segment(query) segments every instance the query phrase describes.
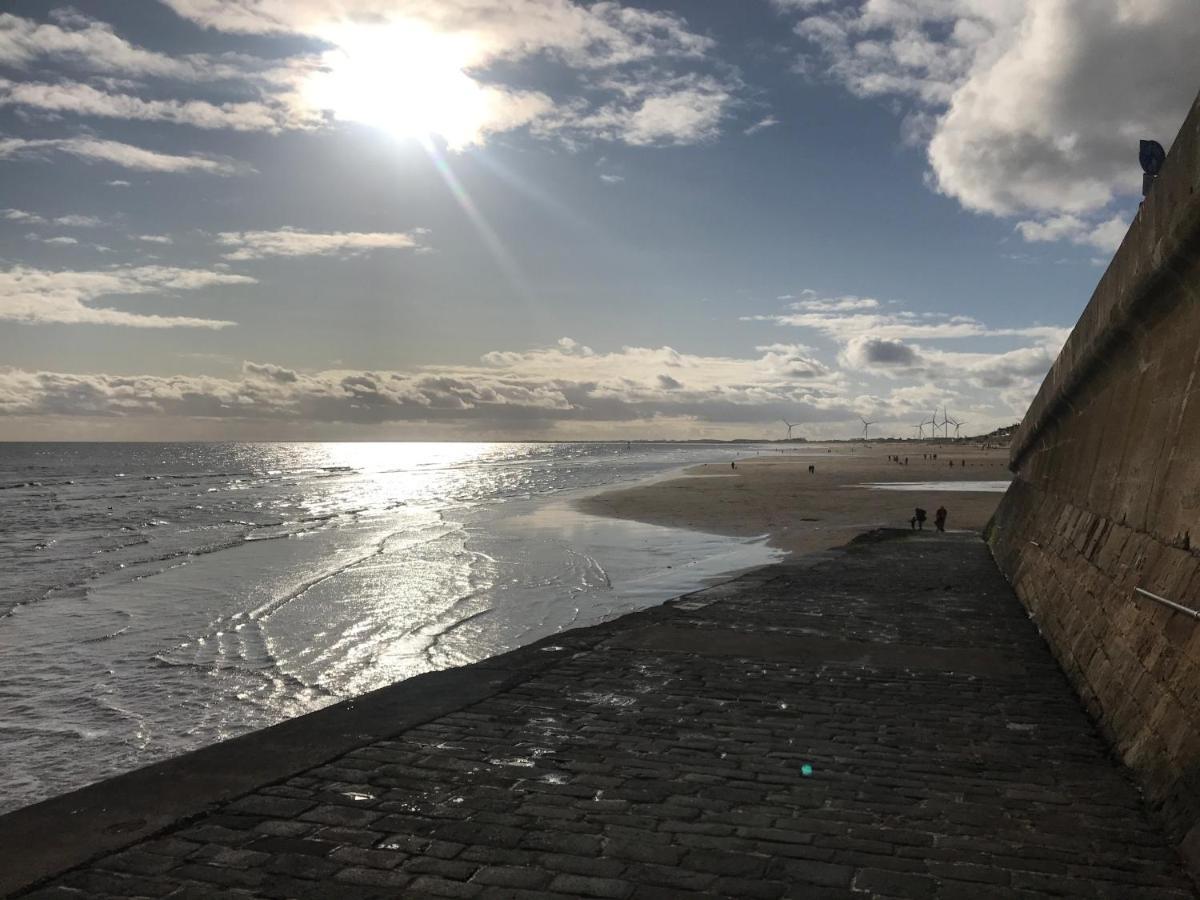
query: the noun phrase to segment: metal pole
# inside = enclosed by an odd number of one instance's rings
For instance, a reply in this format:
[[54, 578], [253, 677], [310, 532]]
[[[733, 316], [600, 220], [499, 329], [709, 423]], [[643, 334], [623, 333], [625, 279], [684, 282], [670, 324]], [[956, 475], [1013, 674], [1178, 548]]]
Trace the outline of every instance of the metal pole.
[[1135, 592], [1190, 616], [1195, 619], [1200, 620], [1200, 611], [1192, 609], [1140, 588], [1134, 588]]

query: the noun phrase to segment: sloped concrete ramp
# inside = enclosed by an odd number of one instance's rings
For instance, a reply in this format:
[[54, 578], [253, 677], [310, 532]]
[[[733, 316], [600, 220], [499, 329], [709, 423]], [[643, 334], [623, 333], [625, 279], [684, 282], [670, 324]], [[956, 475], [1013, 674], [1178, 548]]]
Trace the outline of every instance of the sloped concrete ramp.
[[[759, 571], [667, 606], [550, 640], [502, 658], [509, 677], [497, 678], [497, 662], [478, 667], [479, 693], [396, 733], [368, 741], [148, 837], [44, 881], [22, 897], [300, 897], [652, 898], [710, 896], [757, 898], [1189, 898], [1197, 895], [1124, 769], [1114, 762], [1026, 614], [975, 535], [875, 535], [840, 552]], [[405, 684], [386, 689], [390, 709], [420, 701]], [[87, 853], [77, 837], [62, 859]], [[467, 685], [471, 668], [451, 676]], [[152, 811], [156, 797], [134, 798]], [[136, 793], [137, 772], [123, 782]]]

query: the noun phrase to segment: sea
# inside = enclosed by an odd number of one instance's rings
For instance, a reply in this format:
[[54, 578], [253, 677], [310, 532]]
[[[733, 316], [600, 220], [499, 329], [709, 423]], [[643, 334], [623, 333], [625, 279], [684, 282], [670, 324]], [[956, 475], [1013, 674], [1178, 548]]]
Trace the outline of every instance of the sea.
[[269, 725], [428, 671], [468, 664], [567, 629], [598, 623], [701, 587], [723, 574], [768, 563], [781, 556], [761, 538], [749, 540], [586, 515], [571, 502], [597, 490], [681, 474], [688, 465], [728, 463], [756, 448], [693, 444], [621, 443], [0, 443], [0, 776], [2, 813], [146, 764]]

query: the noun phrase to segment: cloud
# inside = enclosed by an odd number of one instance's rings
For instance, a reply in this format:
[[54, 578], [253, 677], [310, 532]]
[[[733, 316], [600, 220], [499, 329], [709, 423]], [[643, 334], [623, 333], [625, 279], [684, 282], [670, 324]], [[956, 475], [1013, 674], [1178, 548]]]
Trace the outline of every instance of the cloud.
[[369, 233], [349, 232], [318, 233], [295, 228], [219, 233], [217, 239], [219, 243], [231, 249], [223, 255], [230, 260], [251, 260], [274, 256], [294, 257], [299, 256], [357, 255], [380, 249], [416, 249], [421, 247], [420, 238], [425, 233], [422, 228], [406, 232], [373, 232]]
[[915, 347], [898, 340], [864, 336], [856, 336], [849, 341], [844, 352], [844, 356], [850, 366], [857, 368], [887, 368], [910, 369], [917, 368], [921, 363], [919, 352]]
[[743, 133], [748, 136], [777, 125], [781, 123], [774, 115], [768, 115], [744, 129]]
[[89, 162], [103, 162], [134, 170], [159, 173], [182, 173], [197, 172], [226, 176], [244, 174], [252, 170], [245, 164], [226, 159], [193, 155], [185, 156], [162, 153], [115, 141], [88, 137], [57, 139], [29, 139], [0, 137], [0, 159], [9, 158], [40, 159], [48, 152], [66, 153]]
[[143, 242], [152, 243], [163, 245], [168, 245], [173, 244], [173, 240], [169, 235], [149, 234], [137, 235], [136, 239]]
[[29, 237], [39, 240], [43, 243], [54, 245], [75, 245], [79, 243], [77, 239], [67, 236], [58, 236], [47, 238], [41, 238], [36, 235], [29, 235]]
[[190, 327], [218, 329], [236, 324], [228, 321], [189, 317], [153, 315], [92, 306], [95, 301], [112, 296], [157, 295], [222, 286], [254, 283], [255, 279], [234, 273], [157, 266], [125, 267], [88, 271], [56, 271], [18, 266], [0, 271], [0, 319], [28, 324], [94, 324], [154, 328]]
[[[303, 34], [328, 43], [319, 66], [297, 80], [296, 97], [339, 118], [378, 124], [370, 87], [383, 75], [393, 80], [391, 103], [416, 109], [431, 131], [442, 135], [453, 149], [483, 143], [488, 135], [527, 127], [537, 136], [575, 142], [600, 140], [647, 146], [698, 143], [715, 137], [740, 85], [731, 67], [714, 67], [708, 60], [716, 41], [691, 30], [682, 16], [609, 2], [581, 3], [564, 0], [346, 0], [336, 6], [314, 0], [296, 0], [287, 4], [250, 0], [233, 5], [205, 0], [165, 0], [178, 14], [204, 26], [230, 32]], [[561, 95], [503, 85], [490, 69], [498, 63], [510, 64], [532, 59], [567, 71], [567, 78], [552, 78]], [[470, 99], [449, 110], [430, 110], [430, 92]], [[438, 66], [405, 68], [404, 57], [437, 56]], [[411, 53], [396, 54], [396, 44], [412, 44]], [[364, 83], [347, 98], [346, 83]], [[470, 121], [461, 114], [466, 106], [476, 111]], [[579, 82], [582, 88], [567, 91], [570, 82]]]
[[1026, 242], [1051, 242], [1065, 240], [1078, 245], [1088, 246], [1111, 253], [1120, 245], [1129, 227], [1126, 217], [1118, 215], [1099, 223], [1089, 222], [1073, 214], [1063, 214], [1038, 220], [1027, 220], [1018, 222], [1015, 227]]
[[248, 376], [261, 378], [285, 384], [296, 383], [300, 379], [296, 371], [272, 364], [263, 364], [245, 361], [242, 367], [243, 372]]
[[177, 14], [203, 26], [229, 32], [254, 34], [291, 33], [330, 38], [340, 27], [352, 22], [419, 22], [439, 32], [471, 36], [475, 41], [475, 65], [502, 58], [520, 58], [545, 53], [582, 68], [615, 66], [672, 56], [686, 58], [701, 57], [715, 45], [712, 39], [689, 30], [684, 19], [676, 14], [624, 6], [609, 0], [585, 5], [564, 0], [345, 0], [334, 7], [323, 0], [290, 0], [285, 5], [271, 0], [241, 0], [234, 4], [213, 0], [164, 0]]
[[[235, 33], [292, 35], [310, 39], [294, 55], [274, 61], [241, 54], [165, 54], [138, 47], [115, 33], [112, 26], [75, 12], [51, 13], [55, 23], [41, 23], [11, 15], [0, 16], [0, 64], [29, 71], [46, 62], [104, 78], [65, 77], [56, 83], [0, 79], [0, 104], [45, 112], [183, 124], [197, 128], [271, 132], [327, 126], [335, 120], [439, 134], [455, 150], [485, 142], [492, 135], [527, 128], [534, 135], [571, 144], [600, 140], [647, 146], [697, 143], [715, 138], [742, 85], [733, 68], [710, 60], [716, 41], [691, 30], [680, 14], [627, 7], [610, 0], [588, 3], [554, 0], [350, 0], [334, 5], [314, 0], [240, 0], [235, 4], [209, 0], [163, 0], [180, 15], [208, 28]], [[223, 100], [135, 96], [128, 88], [144, 87], [148, 79], [221, 84]], [[503, 84], [496, 68], [531, 60], [560, 72], [547, 77], [558, 94]], [[245, 99], [227, 103], [230, 85]], [[384, 98], [379, 83], [390, 85]]]
[[599, 177], [603, 181], [610, 184], [615, 184], [623, 182], [625, 180], [624, 176], [606, 173], [602, 173]]
[[615, 98], [600, 106], [589, 109], [579, 104], [560, 106], [532, 125], [536, 135], [563, 137], [569, 141], [588, 140], [618, 141], [635, 146], [662, 146], [695, 144], [715, 139], [733, 103], [737, 85], [728, 78], [691, 74], [668, 78], [652, 73], [641, 77], [615, 77], [599, 82], [597, 86], [614, 94]]
[[[932, 185], [970, 210], [1002, 216], [1035, 214], [1037, 223], [1067, 214], [1080, 218], [1080, 226], [1059, 231], [1060, 239], [1110, 249], [1114, 244], [1116, 206], [1126, 221], [1140, 191], [1140, 172], [1136, 164], [1137, 138], [1154, 137], [1168, 144], [1188, 110], [1200, 77], [1200, 21], [1191, 0], [996, 0], [871, 0], [842, 6], [797, 0], [778, 0], [775, 5], [797, 16], [795, 30], [807, 47], [797, 67], [810, 75], [822, 69], [858, 96], [897, 98], [906, 119], [905, 132], [925, 145]], [[1030, 227], [1020, 233], [1044, 235], [1052, 231]]]
[[256, 101], [216, 104], [202, 100], [147, 100], [121, 93], [109, 93], [79, 82], [42, 83], [13, 81], [0, 78], [0, 106], [20, 106], [48, 112], [133, 120], [169, 122], [207, 129], [278, 132], [286, 128], [316, 127], [324, 120], [314, 111], [305, 112], [296, 107], [277, 102], [270, 104]]
[[0, 209], [0, 218], [10, 221], [33, 225], [43, 225], [52, 224], [65, 227], [86, 228], [99, 227], [107, 223], [98, 217], [78, 214], [69, 214], [48, 219], [38, 214], [15, 208]]
[[[234, 376], [66, 374], [0, 368], [0, 414], [30, 418], [52, 415], [126, 420], [146, 416], [225, 422], [188, 435], [227, 434], [237, 421], [261, 436], [311, 433], [316, 424], [371, 429], [361, 434], [418, 434], [564, 437], [620, 433], [675, 437], [756, 434], [780, 417], [805, 423], [808, 436], [858, 434], [858, 414], [879, 419], [879, 433], [909, 433], [908, 425], [935, 405], [951, 404], [957, 415], [983, 430], [1019, 417], [1058, 349], [1047, 339], [1002, 352], [955, 351], [861, 334], [841, 345], [835, 363], [822, 361], [813, 347], [796, 343], [769, 343], [742, 357], [692, 354], [667, 346], [598, 351], [568, 337], [541, 348], [489, 351], [476, 364], [424, 366], [401, 370], [332, 369], [309, 371], [273, 362], [246, 361]], [[320, 432], [332, 436], [361, 433], [333, 429]], [[410, 424], [414, 430], [387, 431]]]
[[936, 340], [1002, 336], [1027, 338], [1061, 344], [1071, 329], [1057, 326], [1030, 326], [1019, 328], [1000, 328], [990, 327], [972, 317], [930, 313], [917, 314], [911, 311], [879, 312], [881, 305], [876, 299], [855, 297], [821, 298], [811, 291], [803, 291], [802, 296], [806, 298], [789, 304], [789, 312], [771, 315], [744, 316], [743, 321], [767, 321], [784, 326], [810, 329], [828, 338], [844, 343], [865, 336], [890, 341], [917, 339]]
[[110, 180], [105, 182], [106, 185], [112, 187], [130, 187], [131, 183], [129, 181], [118, 179]]
[[0, 368], [0, 414], [110, 416], [160, 415], [372, 424], [399, 422], [499, 424], [516, 428], [554, 427], [555, 423], [653, 421], [663, 417], [686, 417], [701, 421], [757, 421], [774, 419], [781, 410], [806, 411], [809, 418], [830, 421], [851, 414], [833, 389], [834, 376], [827, 385], [790, 377], [778, 367], [776, 353], [745, 359], [688, 355], [669, 348], [629, 348], [598, 354], [570, 340], [547, 348], [489, 353], [475, 366], [429, 366], [406, 371], [336, 370], [305, 372], [277, 364], [246, 361], [239, 377], [71, 375]]

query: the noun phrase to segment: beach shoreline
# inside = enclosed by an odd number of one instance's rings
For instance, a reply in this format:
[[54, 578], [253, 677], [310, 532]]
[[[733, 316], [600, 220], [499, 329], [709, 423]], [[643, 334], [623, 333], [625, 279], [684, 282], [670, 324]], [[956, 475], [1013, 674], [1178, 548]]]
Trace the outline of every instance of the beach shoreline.
[[910, 490], [884, 490], [869, 485], [891, 482], [1008, 482], [1008, 449], [926, 442], [901, 445], [895, 443], [806, 445], [790, 453], [731, 456], [730, 465], [712, 464], [689, 467], [681, 476], [599, 492], [574, 501], [576, 509], [591, 514], [746, 538], [768, 537], [768, 544], [796, 556], [843, 546], [860, 534], [879, 528], [908, 527], [914, 508], [920, 506], [930, 513], [925, 528], [933, 529], [933, 512], [942, 504], [949, 510], [948, 530], [981, 532], [1004, 494], [993, 490]]

